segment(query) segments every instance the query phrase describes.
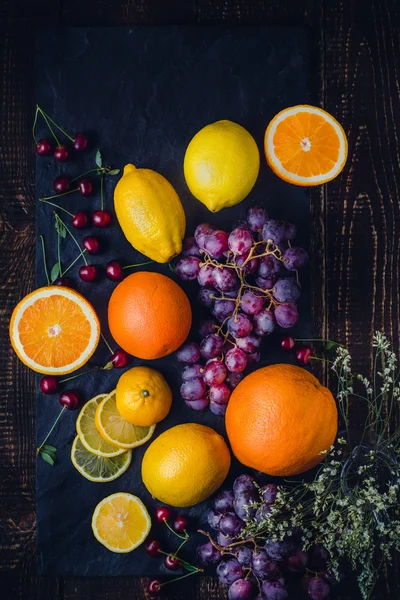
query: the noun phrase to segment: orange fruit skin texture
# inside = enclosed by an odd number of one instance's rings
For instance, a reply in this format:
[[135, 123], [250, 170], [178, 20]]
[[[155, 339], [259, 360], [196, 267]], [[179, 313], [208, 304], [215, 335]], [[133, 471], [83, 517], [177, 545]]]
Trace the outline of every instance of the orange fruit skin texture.
[[336, 403], [330, 391], [319, 382], [311, 373], [299, 367], [285, 364], [278, 364], [261, 368], [244, 378], [231, 395], [226, 414], [226, 428], [233, 453], [240, 462], [247, 466], [273, 476], [287, 476], [301, 474], [318, 464], [326, 455], [320, 453], [329, 449], [336, 437], [338, 424], [338, 415]]
[[173, 352], [183, 344], [189, 333], [192, 321], [192, 313], [189, 300], [180, 286], [167, 276], [153, 272], [137, 272], [124, 279], [115, 289], [111, 296], [108, 307], [108, 318], [110, 331], [116, 343], [126, 351], [136, 357], [147, 360], [161, 358]]

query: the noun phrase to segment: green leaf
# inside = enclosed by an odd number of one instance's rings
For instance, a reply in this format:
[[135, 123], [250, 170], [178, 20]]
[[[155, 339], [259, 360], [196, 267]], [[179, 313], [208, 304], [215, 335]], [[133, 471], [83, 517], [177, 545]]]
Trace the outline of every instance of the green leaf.
[[109, 171], [108, 170], [108, 175], [116, 175], [120, 173], [120, 169], [113, 169]]
[[97, 166], [101, 168], [102, 166], [102, 158], [100, 150], [99, 149], [96, 153], [95, 160]]
[[60, 273], [60, 266], [58, 262], [52, 267], [50, 277], [52, 283], [56, 280]]
[[61, 221], [57, 218], [56, 217], [55, 223], [55, 227], [57, 232], [60, 237], [65, 238], [67, 233], [65, 227]]
[[44, 461], [53, 466], [55, 464], [53, 458], [47, 453], [42, 451], [40, 454]]
[[113, 369], [114, 366], [112, 362], [110, 361], [108, 362], [104, 365], [103, 370], [109, 370]]
[[57, 450], [56, 449], [54, 446], [49, 446], [51, 445], [44, 444], [41, 451], [46, 453], [47, 454], [55, 461], [56, 459]]
[[43, 449], [46, 451], [56, 452], [57, 450], [57, 448], [53, 446], [48, 444], [44, 444]]
[[334, 341], [329, 340], [324, 343], [324, 349], [327, 351], [329, 351], [337, 347], [338, 345], [338, 343]]

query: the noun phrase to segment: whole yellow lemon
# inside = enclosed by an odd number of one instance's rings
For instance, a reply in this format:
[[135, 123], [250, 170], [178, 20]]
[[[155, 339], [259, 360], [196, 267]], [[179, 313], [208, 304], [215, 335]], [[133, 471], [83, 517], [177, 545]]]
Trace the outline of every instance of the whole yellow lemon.
[[231, 459], [229, 450], [223, 438], [211, 428], [200, 424], [190, 423], [175, 426], [163, 433], [148, 447], [142, 462], [142, 480], [151, 495], [161, 502], [177, 507], [188, 507], [201, 502], [210, 496], [221, 486], [229, 471]]
[[132, 424], [140, 426], [149, 426], [157, 423], [165, 418], [170, 411], [172, 400], [172, 393], [168, 384], [161, 373], [151, 368], [143, 366], [136, 366], [123, 373], [118, 382], [116, 388], [116, 403], [117, 409], [121, 416], [127, 421]]
[[179, 197], [172, 185], [161, 174], [149, 169], [137, 168], [131, 164], [127, 164], [114, 192], [114, 206], [118, 221], [126, 237], [133, 247], [156, 262], [165, 263], [181, 252], [186, 225], [185, 214]]
[[247, 130], [237, 123], [227, 120], [221, 120], [206, 126], [197, 133], [190, 142], [187, 148], [184, 159], [184, 176], [191, 193], [211, 211], [216, 212], [224, 208], [235, 205], [243, 200], [249, 194], [257, 179], [260, 165], [260, 154], [255, 140]]

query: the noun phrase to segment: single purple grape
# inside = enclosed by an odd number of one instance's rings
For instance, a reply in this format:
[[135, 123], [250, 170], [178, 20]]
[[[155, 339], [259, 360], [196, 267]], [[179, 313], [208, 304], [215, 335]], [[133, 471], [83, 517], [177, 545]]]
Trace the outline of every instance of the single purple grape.
[[221, 518], [219, 522], [219, 529], [226, 537], [233, 538], [238, 536], [244, 525], [244, 522], [234, 513], [225, 513]]
[[223, 561], [217, 566], [216, 572], [221, 583], [227, 585], [231, 585], [236, 580], [244, 578], [245, 574], [243, 571], [242, 567], [239, 563], [235, 558], [231, 558]]
[[204, 377], [203, 376], [204, 368], [201, 364], [194, 364], [192, 365], [185, 366], [181, 374], [183, 381], [187, 381], [191, 379], [200, 378]]
[[219, 268], [215, 267], [213, 270], [212, 277], [213, 284], [216, 288], [222, 292], [230, 291], [236, 289], [238, 286], [238, 280], [235, 274], [233, 269], [227, 267], [223, 267]]
[[237, 267], [241, 268], [243, 273], [247, 276], [251, 275], [255, 273], [258, 267], [258, 259], [255, 257], [248, 260], [249, 253], [243, 255], [235, 257], [235, 263]]
[[221, 560], [222, 556], [219, 550], [213, 546], [212, 542], [207, 542], [197, 548], [197, 556], [200, 562], [204, 566], [213, 566], [218, 564]]
[[194, 233], [194, 237], [196, 242], [199, 247], [199, 248], [204, 250], [204, 245], [206, 237], [210, 235], [214, 230], [214, 228], [208, 223], [203, 223], [199, 225], [198, 225]]
[[227, 404], [218, 404], [212, 401], [210, 401], [209, 406], [210, 410], [214, 415], [219, 416], [224, 416], [226, 412], [227, 406]]
[[228, 247], [234, 254], [243, 255], [249, 252], [252, 247], [253, 243], [253, 239], [251, 233], [247, 229], [241, 228], [235, 228], [230, 234], [228, 240]]
[[263, 582], [261, 589], [262, 596], [263, 600], [285, 600], [289, 598], [289, 596], [285, 584], [278, 580], [268, 580]]
[[289, 555], [286, 559], [285, 564], [286, 568], [291, 572], [296, 573], [303, 572], [308, 562], [308, 554], [299, 548], [296, 548], [293, 553]]
[[275, 579], [279, 578], [280, 574], [279, 568], [276, 562], [269, 557], [265, 550], [259, 549], [253, 552], [251, 563], [251, 567], [256, 577], [263, 579]]
[[278, 489], [277, 485], [275, 484], [269, 483], [271, 484], [267, 484], [260, 489], [260, 494], [262, 498], [265, 503], [270, 504], [274, 503], [275, 500], [277, 495]]
[[217, 328], [217, 324], [215, 320], [214, 319], [211, 319], [207, 320], [202, 320], [199, 325], [198, 329], [198, 333], [202, 338], [205, 337], [210, 334], [214, 333], [216, 328]]
[[267, 540], [264, 547], [268, 555], [272, 558], [277, 561], [281, 561], [285, 559], [294, 549], [294, 541], [290, 538], [279, 541], [273, 541]]
[[236, 339], [236, 343], [237, 347], [247, 353], [245, 354], [250, 354], [255, 352], [259, 349], [261, 342], [261, 338], [254, 334], [250, 334], [246, 336]]
[[238, 476], [235, 480], [233, 484], [233, 491], [234, 497], [245, 492], [257, 493], [257, 488], [255, 484], [254, 478], [250, 475], [246, 474], [243, 474]]
[[238, 561], [242, 566], [246, 568], [250, 568], [251, 564], [252, 555], [253, 553], [251, 549], [249, 547], [245, 546], [239, 546], [239, 547], [236, 552], [236, 557]]
[[197, 411], [201, 411], [205, 409], [209, 406], [209, 400], [207, 396], [204, 396], [204, 397], [197, 400], [185, 400], [185, 403], [187, 407], [193, 410]]
[[254, 315], [253, 319], [254, 331], [257, 335], [262, 336], [269, 335], [275, 330], [276, 326], [276, 321], [274, 313], [270, 310], [264, 309]]
[[248, 315], [242, 313], [238, 313], [229, 319], [227, 324], [228, 330], [233, 337], [236, 338], [248, 336], [251, 332], [253, 328], [252, 322]]
[[219, 532], [220, 526], [219, 526], [222, 515], [222, 514], [218, 512], [214, 509], [211, 509], [208, 514], [207, 516], [207, 520], [210, 527]]
[[262, 309], [264, 302], [264, 298], [260, 295], [251, 291], [245, 291], [241, 297], [241, 301], [240, 305], [243, 312], [249, 315], [254, 315]]
[[296, 247], [290, 247], [284, 252], [283, 257], [283, 263], [286, 269], [290, 271], [297, 271], [303, 268], [307, 265], [308, 261], [308, 254], [304, 249]]
[[327, 582], [323, 579], [317, 576], [312, 578], [311, 578], [308, 584], [308, 594], [311, 600], [323, 600], [329, 596], [330, 588]]
[[225, 364], [229, 371], [236, 373], [240, 373], [246, 369], [247, 363], [247, 357], [245, 353], [240, 348], [234, 347], [227, 352], [225, 356]]
[[194, 237], [188, 237], [183, 240], [182, 247], [182, 254], [185, 256], [193, 256], [201, 258], [201, 255], [200, 250], [198, 246]]
[[[222, 361], [218, 360], [212, 360], [208, 362], [204, 368], [203, 379], [206, 384], [210, 386], [214, 386], [223, 383], [227, 375], [227, 370], [225, 365]], [[216, 400], [210, 394], [210, 398], [214, 401]]]
[[229, 372], [225, 380], [225, 382], [229, 385], [231, 389], [235, 389], [240, 382], [241, 382], [243, 378], [243, 374], [241, 373], [237, 373]]
[[233, 543], [233, 540], [230, 539], [225, 536], [220, 532], [218, 532], [217, 535], [217, 541], [218, 545], [223, 546], [221, 547], [226, 547]]
[[294, 278], [288, 278], [286, 279], [278, 279], [275, 283], [273, 289], [273, 294], [276, 300], [280, 302], [286, 302], [295, 303], [299, 299], [301, 292], [300, 286]]
[[213, 309], [212, 308], [214, 304], [214, 299], [217, 295], [218, 297], [218, 292], [216, 292], [216, 290], [209, 288], [201, 288], [198, 293], [197, 298], [198, 302], [204, 306], [209, 309]]
[[213, 307], [212, 312], [215, 317], [221, 322], [230, 317], [233, 313], [237, 304], [232, 300], [227, 300], [216, 300]]
[[205, 394], [207, 390], [206, 386], [203, 380], [199, 378], [194, 378], [196, 379], [191, 379], [183, 382], [180, 389], [181, 396], [186, 400], [200, 400]]
[[213, 287], [212, 274], [215, 268], [211, 265], [209, 265], [205, 264], [200, 267], [199, 272], [197, 276], [197, 279], [200, 286], [207, 287]]
[[276, 275], [280, 272], [282, 263], [274, 255], [270, 254], [259, 259], [258, 270], [258, 275], [264, 279], [268, 279]]
[[200, 344], [200, 351], [203, 357], [207, 359], [215, 358], [221, 355], [222, 350], [224, 343], [223, 338], [216, 334], [210, 334], [203, 339]]
[[287, 222], [285, 224], [285, 239], [291, 241], [296, 237], [297, 229], [295, 225], [291, 223]]
[[222, 257], [224, 253], [228, 248], [228, 234], [221, 230], [215, 230], [205, 237], [204, 242], [204, 250], [213, 258], [217, 259]]
[[231, 393], [230, 388], [224, 383], [213, 385], [209, 388], [209, 392], [210, 402], [212, 402], [221, 405], [226, 405], [229, 400]]
[[277, 305], [275, 309], [274, 314], [277, 324], [283, 328], [289, 328], [293, 327], [298, 323], [299, 317], [297, 309], [295, 305], [291, 303]]
[[232, 583], [233, 584], [229, 587], [228, 594], [228, 600], [252, 600], [254, 595], [254, 591], [253, 584], [247, 579], [239, 579]]
[[255, 516], [257, 510], [253, 503], [259, 502], [258, 494], [253, 492], [244, 492], [235, 495], [234, 506], [235, 511], [238, 516], [244, 521], [253, 520]]
[[271, 278], [263, 278], [259, 276], [257, 276], [255, 280], [257, 287], [264, 291], [268, 290], [272, 290], [273, 287], [276, 280], [276, 276], [274, 275], [275, 276], [271, 276]]
[[233, 506], [234, 496], [233, 491], [229, 490], [223, 490], [213, 501], [213, 506], [216, 511], [223, 514], [229, 512], [233, 512]]
[[186, 256], [179, 260], [176, 266], [176, 273], [181, 279], [186, 281], [193, 280], [197, 278], [200, 270], [201, 259], [194, 256]]
[[247, 221], [250, 227], [253, 232], [257, 232], [261, 231], [268, 219], [268, 213], [260, 206], [257, 205], [249, 207], [247, 214]]
[[250, 227], [247, 221], [243, 219], [242, 219], [235, 221], [232, 230], [238, 228], [242, 228], [250, 230]]
[[277, 245], [284, 241], [286, 236], [286, 226], [283, 221], [270, 219], [264, 225], [262, 229], [262, 235], [265, 242], [269, 241]]
[[196, 364], [201, 357], [199, 345], [195, 342], [190, 341], [185, 343], [184, 345], [180, 347], [176, 354], [177, 359], [180, 363], [187, 364]]

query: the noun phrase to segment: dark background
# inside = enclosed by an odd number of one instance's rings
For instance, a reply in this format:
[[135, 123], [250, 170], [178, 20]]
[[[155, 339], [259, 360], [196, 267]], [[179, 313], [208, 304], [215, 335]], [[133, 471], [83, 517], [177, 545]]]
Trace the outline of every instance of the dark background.
[[[201, 24], [291, 24], [309, 27], [314, 69], [312, 75], [313, 100], [335, 115], [343, 125], [349, 137], [349, 159], [345, 170], [334, 182], [310, 191], [311, 203], [313, 268], [312, 275], [312, 304], [316, 333], [347, 344], [353, 356], [354, 369], [371, 370], [371, 339], [375, 329], [384, 329], [399, 349], [399, 169], [400, 106], [399, 88], [400, 4], [395, 0], [319, 0], [315, 1], [265, 0], [252, 1], [236, 0], [141, 0], [137, 1], [97, 0], [3, 0], [0, 9], [0, 202], [0, 282], [2, 294], [0, 306], [1, 364], [0, 445], [0, 597], [6, 600], [125, 600], [146, 598], [145, 581], [136, 578], [58, 579], [38, 578], [36, 570], [35, 530], [35, 422], [34, 375], [19, 362], [10, 350], [7, 328], [12, 308], [20, 298], [34, 288], [35, 226], [35, 171], [30, 129], [34, 111], [34, 79], [33, 64], [35, 28], [44, 25]], [[170, 588], [170, 597], [176, 599], [217, 600], [226, 598], [226, 589], [213, 577], [190, 579]], [[399, 581], [395, 566], [388, 566], [375, 592], [375, 598], [391, 599], [400, 597]], [[348, 583], [340, 593], [340, 600], [356, 600], [360, 596]], [[355, 425], [361, 417], [354, 403], [351, 419]], [[319, 375], [329, 383], [329, 374], [320, 370]]]

